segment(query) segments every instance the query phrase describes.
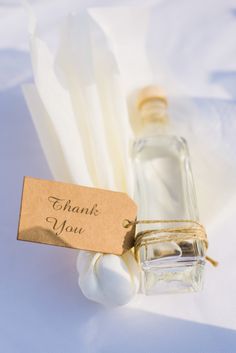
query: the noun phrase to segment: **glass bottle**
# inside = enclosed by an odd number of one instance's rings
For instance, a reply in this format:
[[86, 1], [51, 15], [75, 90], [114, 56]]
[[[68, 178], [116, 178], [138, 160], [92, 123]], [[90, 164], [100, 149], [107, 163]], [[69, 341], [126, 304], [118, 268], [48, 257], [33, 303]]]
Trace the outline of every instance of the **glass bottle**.
[[[137, 111], [138, 118], [143, 131], [133, 144], [133, 155], [134, 171], [136, 180], [135, 199], [138, 205], [138, 219], [145, 220], [187, 220], [198, 221], [198, 211], [187, 143], [184, 138], [168, 134], [167, 100], [165, 95], [156, 85], [142, 89], [138, 98]], [[151, 234], [152, 243], [143, 244], [135, 250], [137, 259], [140, 265], [141, 273], [141, 291], [147, 295], [162, 293], [197, 291], [202, 288], [206, 249], [203, 240], [195, 239], [182, 240], [180, 235], [173, 241], [159, 241], [164, 233], [155, 233]], [[157, 224], [137, 224], [137, 232], [173, 227], [173, 223]], [[191, 223], [182, 222], [184, 227], [191, 227]], [[175, 227], [181, 225], [176, 223]]]

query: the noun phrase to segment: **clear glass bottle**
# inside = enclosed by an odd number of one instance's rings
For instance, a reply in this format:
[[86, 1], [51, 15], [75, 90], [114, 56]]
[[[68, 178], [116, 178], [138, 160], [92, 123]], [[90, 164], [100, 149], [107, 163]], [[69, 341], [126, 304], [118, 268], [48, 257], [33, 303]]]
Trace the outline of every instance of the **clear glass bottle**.
[[[198, 221], [198, 210], [187, 144], [183, 137], [172, 136], [167, 133], [168, 129], [167, 102], [166, 97], [160, 89], [155, 87], [148, 87], [141, 91], [138, 101], [138, 118], [142, 126], [142, 135], [135, 140], [133, 148], [133, 158], [136, 180], [135, 200], [139, 206], [138, 219], [145, 220], [192, 220]], [[155, 233], [151, 235], [154, 240], [149, 244], [141, 245], [136, 251], [136, 256], [140, 264], [141, 272], [141, 291], [147, 295], [170, 292], [176, 292], [199, 291], [202, 287], [206, 248], [203, 240], [178, 240], [166, 242], [160, 242], [161, 233]], [[137, 232], [153, 229], [157, 229], [157, 224], [138, 224]], [[158, 224], [158, 228], [170, 227], [169, 223]], [[183, 226], [190, 227], [188, 222]]]

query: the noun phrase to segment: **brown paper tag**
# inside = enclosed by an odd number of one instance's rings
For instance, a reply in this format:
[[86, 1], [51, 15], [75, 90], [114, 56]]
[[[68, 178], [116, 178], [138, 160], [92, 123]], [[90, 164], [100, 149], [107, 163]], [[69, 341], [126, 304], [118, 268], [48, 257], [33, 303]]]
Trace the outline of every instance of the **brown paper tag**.
[[111, 253], [119, 255], [133, 246], [135, 229], [130, 229], [124, 228], [123, 224], [124, 219], [135, 220], [137, 211], [136, 204], [124, 193], [52, 181], [29, 177], [25, 177], [23, 187], [20, 215], [17, 239], [66, 247], [82, 249], [106, 253]]

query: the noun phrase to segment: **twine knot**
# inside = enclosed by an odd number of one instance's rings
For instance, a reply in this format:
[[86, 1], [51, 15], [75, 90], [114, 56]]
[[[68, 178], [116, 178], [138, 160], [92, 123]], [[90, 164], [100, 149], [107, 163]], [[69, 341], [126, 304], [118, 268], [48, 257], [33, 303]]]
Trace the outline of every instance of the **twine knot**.
[[[132, 221], [125, 219], [122, 225], [126, 228], [139, 224], [155, 224], [159, 225], [159, 228], [151, 229], [146, 229], [148, 230], [138, 232], [135, 237], [135, 245], [136, 253], [140, 247], [140, 246], [159, 242], [181, 241], [192, 240], [201, 240], [204, 244], [207, 251], [209, 244], [204, 226], [196, 221], [192, 220], [138, 220]], [[214, 267], [218, 266], [218, 262], [206, 255], [206, 260], [211, 263]], [[153, 234], [158, 235], [154, 237]], [[163, 226], [164, 223], [167, 227]]]

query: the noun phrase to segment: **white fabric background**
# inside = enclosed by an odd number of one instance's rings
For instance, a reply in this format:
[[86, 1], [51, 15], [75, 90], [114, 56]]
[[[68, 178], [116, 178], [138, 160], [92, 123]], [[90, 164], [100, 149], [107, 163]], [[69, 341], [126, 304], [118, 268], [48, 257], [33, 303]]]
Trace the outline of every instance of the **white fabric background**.
[[[93, 10], [94, 15], [115, 42], [115, 47], [124, 79], [124, 86], [127, 91], [149, 80], [151, 76], [173, 94], [179, 93], [183, 97], [194, 97], [201, 121], [199, 129], [202, 139], [202, 156], [205, 146], [213, 153], [209, 167], [215, 168], [215, 178], [210, 180], [213, 191], [220, 185], [219, 193], [210, 194], [207, 206], [210, 214], [216, 215], [207, 231], [215, 236], [210, 247], [210, 254], [218, 259], [221, 265], [216, 269], [209, 267], [207, 273], [207, 283], [204, 292], [188, 296], [138, 297], [126, 307], [108, 310], [85, 299], [77, 287], [77, 275], [75, 267], [76, 251], [16, 241], [18, 216], [23, 175], [52, 178], [20, 89], [21, 83], [33, 81], [27, 41], [26, 17], [18, 1], [0, 1], [0, 162], [1, 193], [0, 218], [1, 232], [0, 241], [0, 352], [82, 352], [151, 352], [234, 353], [236, 345], [236, 311], [235, 300], [236, 294], [235, 225], [235, 171], [236, 163], [235, 152], [236, 78], [236, 1], [200, 1], [174, 0], [154, 1], [148, 29], [147, 55], [139, 50], [143, 43], [137, 32], [138, 27], [141, 33], [147, 19], [139, 15], [137, 8], [141, 1], [87, 1], [81, 2], [81, 8], [88, 6], [133, 6], [123, 18], [107, 9]], [[67, 5], [65, 1], [33, 1], [43, 21], [42, 26], [49, 43], [53, 35], [52, 24], [59, 19]], [[218, 156], [220, 166], [225, 167], [225, 174], [216, 168]], [[200, 209], [207, 207], [200, 194]], [[218, 146], [222, 146], [222, 154], [214, 156]], [[139, 53], [133, 65], [132, 53]], [[171, 107], [182, 106], [178, 99]], [[193, 128], [198, 128], [195, 117]], [[210, 212], [215, 207], [218, 212]], [[151, 62], [151, 68], [146, 65]]]

